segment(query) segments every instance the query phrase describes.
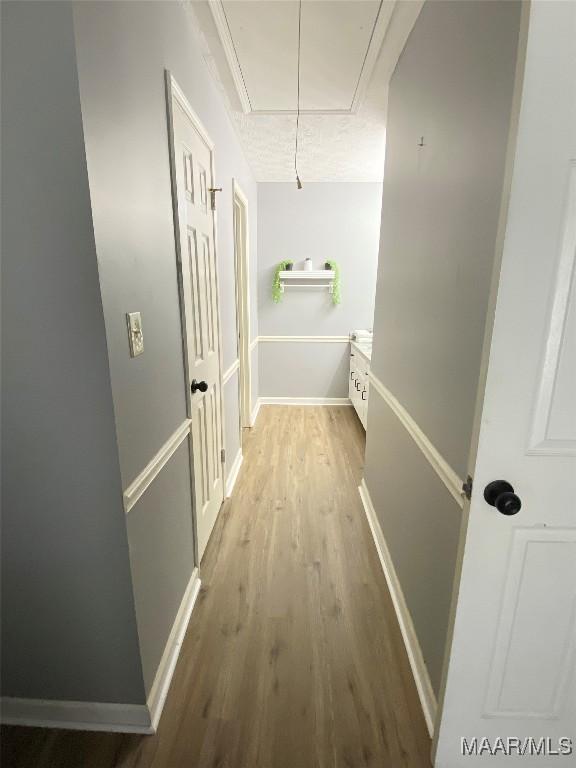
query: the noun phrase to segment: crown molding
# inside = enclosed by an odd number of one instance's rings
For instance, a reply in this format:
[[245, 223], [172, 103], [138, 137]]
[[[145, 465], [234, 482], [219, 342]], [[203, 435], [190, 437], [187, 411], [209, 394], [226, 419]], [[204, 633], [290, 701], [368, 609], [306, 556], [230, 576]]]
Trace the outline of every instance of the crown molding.
[[[386, 37], [398, 2], [385, 2], [381, 0], [364, 57], [356, 85], [353, 98], [349, 108], [331, 109], [300, 109], [300, 115], [355, 115], [363, 103], [383, 44]], [[223, 50], [241, 106], [243, 113], [253, 115], [295, 115], [297, 110], [269, 110], [253, 109], [232, 35], [222, 0], [209, 0], [208, 4]]]

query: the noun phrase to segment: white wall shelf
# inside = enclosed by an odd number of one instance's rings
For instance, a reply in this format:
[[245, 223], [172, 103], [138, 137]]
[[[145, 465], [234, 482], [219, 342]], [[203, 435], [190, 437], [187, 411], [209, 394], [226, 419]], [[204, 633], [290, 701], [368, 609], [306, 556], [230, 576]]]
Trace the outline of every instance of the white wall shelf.
[[324, 288], [328, 288], [331, 293], [333, 288], [335, 274], [333, 270], [288, 270], [281, 271], [279, 275], [281, 289], [282, 293], [286, 287], [293, 287], [313, 289]]

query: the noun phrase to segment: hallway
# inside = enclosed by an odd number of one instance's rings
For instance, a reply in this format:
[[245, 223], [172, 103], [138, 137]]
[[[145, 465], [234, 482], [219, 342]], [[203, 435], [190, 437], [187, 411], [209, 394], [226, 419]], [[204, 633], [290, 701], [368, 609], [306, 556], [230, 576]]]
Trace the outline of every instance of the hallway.
[[430, 742], [386, 584], [358, 494], [364, 451], [364, 433], [352, 408], [264, 406], [244, 446], [244, 463], [232, 497], [224, 504], [201, 565], [202, 588], [186, 636], [157, 735], [148, 737], [14, 728], [4, 729], [3, 756], [5, 766], [47, 768], [173, 768], [307, 768], [428, 766]]

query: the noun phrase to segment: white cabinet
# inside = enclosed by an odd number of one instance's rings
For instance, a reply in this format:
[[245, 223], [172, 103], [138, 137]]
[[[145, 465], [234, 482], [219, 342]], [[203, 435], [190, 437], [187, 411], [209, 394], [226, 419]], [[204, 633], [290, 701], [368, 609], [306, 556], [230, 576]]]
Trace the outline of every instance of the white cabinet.
[[370, 361], [367, 355], [361, 351], [356, 344], [352, 344], [350, 355], [349, 392], [350, 399], [357, 412], [359, 419], [366, 430], [369, 390], [369, 385], [368, 376], [370, 365]]

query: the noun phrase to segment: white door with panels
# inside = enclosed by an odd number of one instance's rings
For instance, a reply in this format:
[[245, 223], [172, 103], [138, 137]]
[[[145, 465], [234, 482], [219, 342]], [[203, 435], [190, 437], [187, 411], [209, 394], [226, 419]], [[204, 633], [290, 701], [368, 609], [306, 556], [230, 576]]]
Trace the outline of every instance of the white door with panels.
[[203, 554], [223, 500], [222, 427], [220, 337], [217, 271], [214, 231], [213, 190], [213, 147], [201, 124], [173, 79], [167, 78], [171, 104], [173, 193], [177, 201], [177, 220], [181, 300], [183, 311], [183, 327], [186, 351], [188, 400], [191, 423], [191, 439], [197, 549], [199, 561]]
[[576, 3], [532, 2], [510, 199], [469, 518], [436, 753], [436, 765], [445, 768], [479, 765], [575, 766], [576, 760], [576, 162]]

